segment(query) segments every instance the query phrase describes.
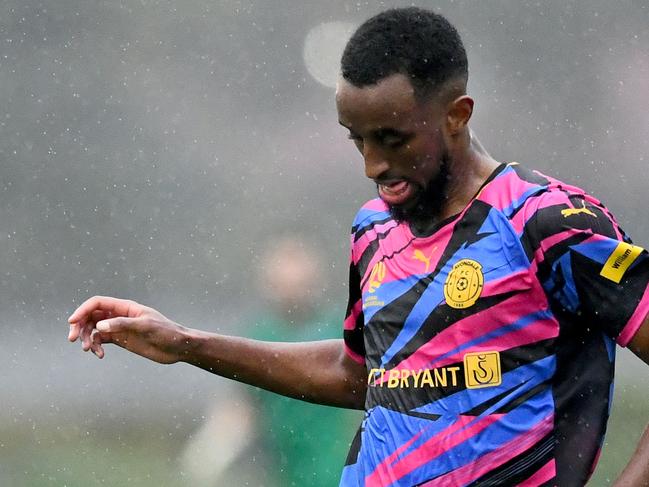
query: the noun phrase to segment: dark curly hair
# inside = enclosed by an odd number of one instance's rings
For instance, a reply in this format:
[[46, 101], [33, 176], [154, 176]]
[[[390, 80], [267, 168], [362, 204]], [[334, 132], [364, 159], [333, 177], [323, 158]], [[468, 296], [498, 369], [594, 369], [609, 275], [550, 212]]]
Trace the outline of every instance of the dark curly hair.
[[468, 76], [468, 65], [466, 53], [460, 37], [455, 28], [442, 16], [430, 11], [414, 7], [387, 10], [369, 19], [359, 27], [348, 42], [341, 58], [341, 69], [343, 78], [357, 87], [372, 85], [391, 75], [399, 73], [409, 77], [414, 88], [416, 97], [424, 98], [430, 95], [448, 80], [462, 79], [465, 89]]

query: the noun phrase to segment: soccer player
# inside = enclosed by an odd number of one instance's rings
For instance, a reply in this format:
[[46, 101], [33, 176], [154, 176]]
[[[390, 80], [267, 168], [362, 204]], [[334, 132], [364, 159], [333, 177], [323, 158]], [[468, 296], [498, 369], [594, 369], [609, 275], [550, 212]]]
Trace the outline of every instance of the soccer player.
[[[577, 188], [517, 164], [496, 162], [479, 144], [468, 127], [475, 101], [466, 94], [468, 71], [466, 55], [458, 33], [442, 16], [416, 8], [388, 10], [363, 23], [346, 46], [336, 98], [339, 120], [364, 158], [366, 176], [377, 185], [379, 197], [363, 205], [353, 221], [348, 312], [344, 324], [344, 339], [301, 343], [269, 343], [203, 332], [176, 324], [155, 310], [131, 301], [105, 297], [91, 297], [70, 316], [70, 340], [81, 338], [83, 349], [104, 357], [103, 344], [113, 343], [160, 363], [186, 362], [217, 374], [307, 401], [367, 411], [342, 473], [341, 486], [584, 485], [596, 463], [608, 418], [616, 341], [649, 362], [649, 255], [633, 244], [601, 202]], [[621, 485], [643, 485], [647, 478], [646, 447], [641, 447], [619, 481]]]

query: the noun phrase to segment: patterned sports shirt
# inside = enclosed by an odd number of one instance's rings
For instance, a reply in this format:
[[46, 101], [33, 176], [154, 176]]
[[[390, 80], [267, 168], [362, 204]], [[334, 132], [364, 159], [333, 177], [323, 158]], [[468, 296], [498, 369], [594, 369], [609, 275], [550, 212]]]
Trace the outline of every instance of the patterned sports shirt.
[[584, 486], [596, 463], [605, 432], [612, 395], [615, 343], [626, 346], [649, 311], [649, 259], [646, 251], [632, 244], [603, 204], [580, 189], [514, 164], [501, 164], [461, 213], [438, 224], [431, 236], [415, 237], [407, 223], [396, 222], [381, 199], [370, 200], [358, 213], [353, 224], [350, 275], [350, 299], [344, 327], [345, 346], [349, 355], [369, 370], [365, 418], [354, 441], [341, 480], [341, 486], [394, 486], [538, 485]]

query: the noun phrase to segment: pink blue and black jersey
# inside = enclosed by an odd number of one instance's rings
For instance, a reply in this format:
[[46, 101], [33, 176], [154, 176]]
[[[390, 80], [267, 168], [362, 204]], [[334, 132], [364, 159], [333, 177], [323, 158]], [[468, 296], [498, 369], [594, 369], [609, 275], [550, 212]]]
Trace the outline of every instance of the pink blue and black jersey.
[[371, 200], [360, 210], [353, 223], [350, 274], [350, 299], [344, 327], [345, 345], [349, 356], [368, 367], [366, 416], [355, 440], [341, 478], [341, 486], [443, 486], [538, 485], [583, 486], [591, 474], [603, 441], [612, 396], [615, 344], [627, 345], [649, 311], [649, 259], [646, 251], [632, 244], [603, 204], [582, 190], [514, 164], [502, 164], [460, 214], [439, 223], [430, 236], [415, 236], [407, 223], [395, 221], [381, 199]]

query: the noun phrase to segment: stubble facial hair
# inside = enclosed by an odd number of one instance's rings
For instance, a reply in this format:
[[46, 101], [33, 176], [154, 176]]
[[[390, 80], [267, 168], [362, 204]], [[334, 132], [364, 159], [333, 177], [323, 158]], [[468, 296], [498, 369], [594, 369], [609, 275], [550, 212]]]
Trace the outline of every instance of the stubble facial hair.
[[449, 179], [448, 158], [444, 157], [441, 162], [439, 171], [436, 177], [430, 181], [428, 185], [424, 188], [420, 188], [415, 198], [415, 202], [405, 206], [390, 206], [390, 212], [392, 217], [398, 222], [405, 222], [409, 224], [413, 232], [418, 236], [428, 236], [434, 227], [439, 222], [437, 216], [447, 197], [447, 192], [449, 184]]

